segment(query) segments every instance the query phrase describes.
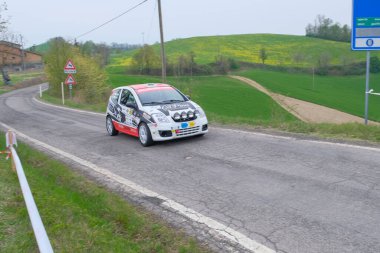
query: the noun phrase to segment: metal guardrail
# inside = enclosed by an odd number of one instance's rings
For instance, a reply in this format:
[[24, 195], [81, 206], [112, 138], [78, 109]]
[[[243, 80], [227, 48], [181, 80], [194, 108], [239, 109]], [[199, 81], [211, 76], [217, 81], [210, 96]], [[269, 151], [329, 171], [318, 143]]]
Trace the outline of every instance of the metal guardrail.
[[14, 147], [17, 146], [17, 142], [15, 133], [8, 131], [6, 135], [6, 144], [8, 156], [12, 159], [12, 167], [16, 170], [19, 180], [25, 202], [31, 222], [34, 233], [36, 238], [40, 253], [53, 253], [53, 250], [47, 234], [42, 221], [36, 205], [28, 183], [20, 160], [18, 155]]

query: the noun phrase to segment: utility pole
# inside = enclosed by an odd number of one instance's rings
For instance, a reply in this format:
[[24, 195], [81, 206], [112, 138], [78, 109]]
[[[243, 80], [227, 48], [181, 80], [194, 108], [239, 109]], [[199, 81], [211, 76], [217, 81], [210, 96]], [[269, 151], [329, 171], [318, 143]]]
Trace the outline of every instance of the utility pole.
[[163, 25], [162, 19], [161, 2], [161, 0], [157, 0], [158, 2], [159, 21], [160, 29], [161, 48], [161, 52], [162, 68], [162, 82], [165, 83], [166, 81], [166, 61], [164, 43]]
[[22, 67], [23, 72], [25, 69], [25, 65], [24, 54], [23, 39], [22, 35], [20, 34], [21, 49], [21, 53]]
[[145, 56], [146, 52], [145, 51], [146, 49], [145, 44], [145, 40], [144, 33], [142, 33], [142, 41], [143, 45], [142, 43], [143, 54], [143, 58], [141, 66], [141, 74], [143, 74], [144, 67], [145, 61]]
[[368, 125], [368, 112], [369, 94], [369, 88], [370, 70], [370, 52], [368, 49], [367, 53], [366, 70], [366, 80], [365, 103], [365, 122], [364, 120], [365, 125]]

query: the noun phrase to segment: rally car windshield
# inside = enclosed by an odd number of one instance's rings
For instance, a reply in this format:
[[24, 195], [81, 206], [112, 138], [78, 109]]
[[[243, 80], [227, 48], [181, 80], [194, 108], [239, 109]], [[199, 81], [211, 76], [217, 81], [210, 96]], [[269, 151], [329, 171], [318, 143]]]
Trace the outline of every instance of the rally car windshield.
[[180, 93], [176, 90], [172, 88], [168, 88], [170, 89], [160, 89], [154, 90], [156, 89], [149, 90], [139, 93], [138, 94], [140, 100], [143, 106], [144, 105], [167, 104], [171, 103], [175, 103], [187, 101], [186, 97], [185, 97]]

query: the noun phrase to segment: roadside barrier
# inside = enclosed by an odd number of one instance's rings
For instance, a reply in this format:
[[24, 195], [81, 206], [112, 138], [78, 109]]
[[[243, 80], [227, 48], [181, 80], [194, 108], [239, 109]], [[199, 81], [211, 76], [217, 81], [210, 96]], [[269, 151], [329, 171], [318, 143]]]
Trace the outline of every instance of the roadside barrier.
[[47, 234], [42, 221], [29, 186], [22, 166], [21, 162], [15, 149], [15, 145], [17, 148], [17, 143], [16, 134], [10, 131], [6, 132], [6, 151], [1, 151], [0, 153], [7, 154], [7, 159], [11, 159], [12, 163], [12, 167], [17, 173], [20, 184], [25, 202], [28, 212], [29, 216], [36, 239], [40, 253], [53, 253], [53, 250]]

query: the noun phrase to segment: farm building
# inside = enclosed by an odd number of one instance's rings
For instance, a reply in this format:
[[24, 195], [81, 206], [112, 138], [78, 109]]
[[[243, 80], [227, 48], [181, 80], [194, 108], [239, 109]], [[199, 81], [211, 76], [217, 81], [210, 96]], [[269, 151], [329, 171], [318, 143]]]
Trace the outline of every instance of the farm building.
[[5, 41], [0, 41], [0, 66], [5, 67], [12, 70], [19, 70], [33, 68], [38, 68], [42, 67], [42, 55], [26, 50], [22, 49], [21, 45]]

